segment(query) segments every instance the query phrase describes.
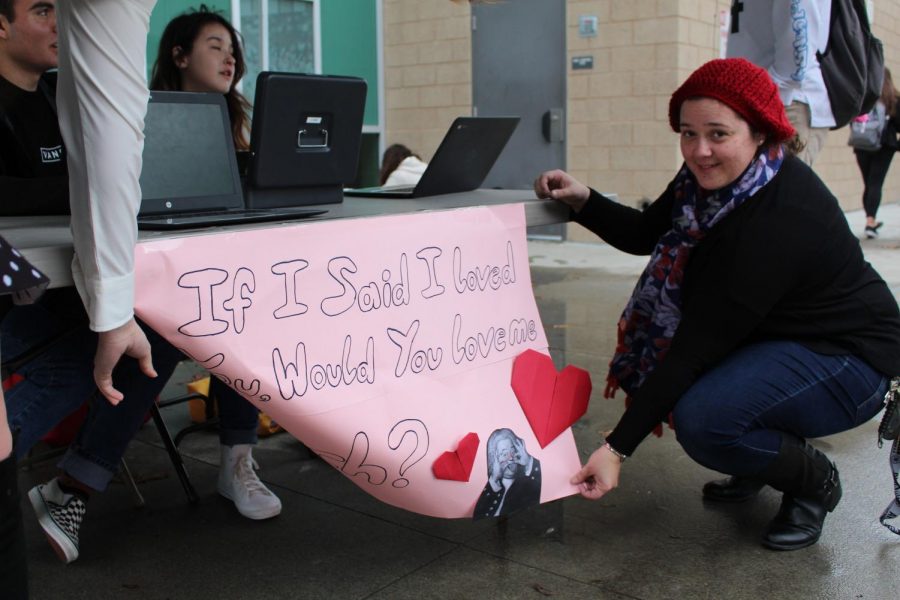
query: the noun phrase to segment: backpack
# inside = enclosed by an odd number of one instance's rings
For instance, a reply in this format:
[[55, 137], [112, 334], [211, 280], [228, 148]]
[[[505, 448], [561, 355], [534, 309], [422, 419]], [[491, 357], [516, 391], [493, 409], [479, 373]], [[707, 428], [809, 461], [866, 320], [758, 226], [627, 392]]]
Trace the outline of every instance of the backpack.
[[848, 145], [852, 147], [856, 150], [865, 151], [876, 151], [882, 148], [882, 138], [886, 125], [887, 117], [885, 113], [884, 105], [878, 102], [864, 117], [854, 118], [850, 123], [850, 132], [848, 141]]
[[824, 52], [816, 52], [836, 124], [833, 129], [843, 127], [855, 117], [869, 112], [880, 97], [884, 70], [883, 47], [881, 41], [872, 35], [864, 0], [832, 0], [830, 27], [827, 47]]

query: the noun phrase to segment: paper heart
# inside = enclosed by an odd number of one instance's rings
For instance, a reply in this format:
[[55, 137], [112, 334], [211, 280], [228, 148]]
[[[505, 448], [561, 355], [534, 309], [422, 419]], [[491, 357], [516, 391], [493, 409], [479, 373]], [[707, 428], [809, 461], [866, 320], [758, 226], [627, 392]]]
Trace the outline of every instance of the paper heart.
[[586, 411], [592, 387], [589, 373], [582, 369], [569, 365], [558, 374], [550, 357], [532, 350], [527, 350], [515, 358], [512, 371], [512, 388], [541, 447], [545, 447], [559, 435], [577, 421]]
[[435, 461], [432, 466], [433, 474], [438, 479], [468, 482], [470, 477], [475, 458], [480, 441], [476, 433], [470, 432], [459, 442], [456, 450], [443, 452]]

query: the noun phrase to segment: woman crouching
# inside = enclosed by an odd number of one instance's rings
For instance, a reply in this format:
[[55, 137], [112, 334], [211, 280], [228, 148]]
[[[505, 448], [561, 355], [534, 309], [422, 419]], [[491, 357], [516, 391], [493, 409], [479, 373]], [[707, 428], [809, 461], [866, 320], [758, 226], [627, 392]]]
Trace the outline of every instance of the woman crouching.
[[881, 408], [891, 375], [900, 373], [900, 315], [896, 301], [882, 279], [866, 261], [834, 196], [811, 170], [784, 147], [795, 136], [775, 86], [766, 72], [743, 59], [720, 59], [704, 64], [670, 97], [669, 124], [679, 134], [684, 165], [660, 197], [643, 212], [614, 203], [561, 171], [544, 172], [535, 183], [535, 193], [570, 205], [574, 219], [623, 252], [652, 255], [618, 323], [618, 343], [609, 369], [607, 395], [621, 387], [632, 400], [614, 430], [573, 479], [587, 498], [598, 498], [617, 486], [622, 463], [670, 413], [679, 443], [696, 462], [730, 476], [707, 484], [702, 493], [710, 501], [736, 502], [751, 499], [766, 484], [784, 493], [781, 506], [763, 539], [765, 547], [791, 551], [817, 542], [826, 516], [840, 501], [842, 490], [837, 468], [828, 457], [805, 440], [849, 430], [874, 417]]

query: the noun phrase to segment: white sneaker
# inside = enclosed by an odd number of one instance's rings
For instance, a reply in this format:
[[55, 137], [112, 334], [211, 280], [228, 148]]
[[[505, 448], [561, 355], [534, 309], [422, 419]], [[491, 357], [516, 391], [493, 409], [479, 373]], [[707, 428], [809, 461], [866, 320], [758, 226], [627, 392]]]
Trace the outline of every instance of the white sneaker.
[[53, 549], [62, 561], [68, 564], [77, 559], [79, 554], [78, 541], [79, 529], [86, 510], [85, 504], [80, 498], [62, 491], [56, 477], [45, 484], [37, 485], [29, 491], [28, 497], [37, 516], [40, 525]]
[[238, 511], [245, 517], [256, 520], [268, 519], [280, 514], [282, 507], [280, 499], [260, 481], [255, 471], [258, 467], [252, 457], [252, 445], [242, 444], [231, 447], [221, 444], [221, 458], [217, 489], [221, 495], [233, 501]]

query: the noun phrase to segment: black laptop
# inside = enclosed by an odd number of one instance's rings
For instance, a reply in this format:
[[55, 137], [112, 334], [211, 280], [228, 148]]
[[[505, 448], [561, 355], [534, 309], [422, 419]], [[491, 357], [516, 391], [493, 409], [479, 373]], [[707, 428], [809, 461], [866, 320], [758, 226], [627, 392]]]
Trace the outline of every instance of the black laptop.
[[153, 91], [151, 95], [145, 122], [145, 135], [142, 172], [140, 179], [142, 198], [138, 221], [138, 229], [151, 230], [185, 229], [255, 222], [299, 219], [323, 214], [328, 211], [317, 209], [247, 209], [244, 202], [226, 102], [223, 94]]
[[476, 189], [481, 185], [509, 140], [519, 121], [519, 117], [459, 117], [453, 122], [416, 186], [389, 186], [349, 189], [343, 190], [346, 196], [372, 196], [394, 198], [414, 198], [469, 191]]
[[357, 77], [277, 72], [262, 72], [257, 76], [249, 161], [245, 192], [248, 207], [280, 207], [343, 202], [343, 185], [356, 179], [364, 117], [367, 88], [365, 80]]

